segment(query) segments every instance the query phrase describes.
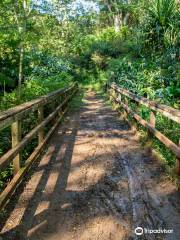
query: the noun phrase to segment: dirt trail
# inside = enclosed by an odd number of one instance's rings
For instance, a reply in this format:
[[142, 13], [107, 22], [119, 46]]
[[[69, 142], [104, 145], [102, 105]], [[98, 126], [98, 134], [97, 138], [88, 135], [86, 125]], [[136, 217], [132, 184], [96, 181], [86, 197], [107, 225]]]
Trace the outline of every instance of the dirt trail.
[[[33, 240], [110, 240], [133, 239], [165, 239], [180, 240], [180, 207], [178, 198], [179, 194], [176, 189], [163, 172], [162, 166], [151, 158], [146, 151], [141, 148], [136, 135], [132, 132], [127, 123], [119, 119], [118, 114], [105, 105], [104, 101], [92, 92], [88, 92], [85, 97], [83, 106], [77, 111], [68, 115], [63, 125], [57, 129], [56, 133], [52, 138], [43, 157], [26, 184], [22, 192], [16, 200], [15, 206], [7, 215], [1, 231], [2, 239], [22, 240], [26, 239]], [[135, 235], [134, 230], [137, 226], [149, 229], [173, 229], [173, 234], [144, 234], [140, 236]]]

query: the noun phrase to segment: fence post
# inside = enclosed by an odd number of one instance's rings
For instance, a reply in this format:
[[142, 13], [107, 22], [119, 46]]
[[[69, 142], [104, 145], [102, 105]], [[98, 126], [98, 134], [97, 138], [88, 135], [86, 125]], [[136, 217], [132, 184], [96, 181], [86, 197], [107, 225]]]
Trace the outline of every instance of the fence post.
[[[58, 105], [59, 105], [63, 102], [63, 98], [61, 93], [60, 96], [58, 98]], [[58, 116], [60, 117], [62, 113], [62, 106], [58, 112]]]
[[[152, 111], [151, 110], [150, 115], [149, 124], [154, 128], [155, 128], [156, 122], [156, 112]], [[152, 139], [153, 135], [148, 129], [148, 133], [147, 138], [148, 138], [146, 146], [147, 146], [149, 152], [151, 153], [152, 147]]]
[[[137, 119], [136, 121], [133, 117], [132, 120], [131, 128], [134, 134], [135, 132], [136, 134], [137, 128], [138, 130], [138, 126]], [[139, 115], [141, 115], [140, 112], [140, 104], [139, 103], [134, 101], [133, 103], [136, 104], [135, 107], [135, 113]]]
[[[18, 119], [17, 121], [13, 122], [11, 126], [11, 130], [12, 144], [12, 148], [16, 147], [20, 142], [21, 140], [21, 123]], [[18, 153], [16, 157], [13, 160], [13, 174], [15, 175], [19, 170], [21, 166], [20, 167], [21, 163], [20, 164], [21, 160], [21, 153]]]
[[[123, 119], [127, 120], [127, 118], [128, 114], [126, 110], [124, 108], [123, 113]], [[125, 105], [128, 106], [128, 100], [126, 96], [125, 99]]]
[[119, 106], [118, 111], [120, 119], [121, 120], [125, 120], [123, 119], [124, 117], [124, 109], [122, 114], [122, 110], [123, 108], [121, 103], [122, 101], [122, 97], [121, 93], [118, 93]]
[[[155, 128], [156, 122], [156, 112], [152, 111], [150, 113], [150, 117], [149, 124], [154, 128]], [[148, 134], [151, 139], [153, 135], [150, 131], [149, 132], [148, 130]]]
[[[41, 123], [43, 121], [44, 117], [44, 107], [42, 106], [41, 105], [38, 109], [38, 123]], [[40, 129], [38, 133], [38, 144], [39, 144], [43, 141], [44, 137], [44, 129]]]
[[[175, 172], [177, 175], [180, 175], [180, 158], [177, 157], [176, 159]], [[180, 145], [180, 139], [179, 141], [179, 147]]]
[[[63, 94], [63, 101], [65, 101], [67, 97], [67, 95], [65, 91]], [[65, 110], [67, 106], [67, 101], [62, 108], [64, 112], [64, 110]]]
[[118, 110], [119, 106], [119, 103], [115, 100], [117, 99], [119, 94], [118, 93], [115, 88], [114, 90], [113, 88], [113, 96], [114, 100], [113, 98], [114, 104], [114, 110]]
[[[120, 92], [118, 95], [118, 100], [121, 102], [122, 99], [121, 94]], [[121, 103], [120, 102], [120, 104], [121, 104]]]

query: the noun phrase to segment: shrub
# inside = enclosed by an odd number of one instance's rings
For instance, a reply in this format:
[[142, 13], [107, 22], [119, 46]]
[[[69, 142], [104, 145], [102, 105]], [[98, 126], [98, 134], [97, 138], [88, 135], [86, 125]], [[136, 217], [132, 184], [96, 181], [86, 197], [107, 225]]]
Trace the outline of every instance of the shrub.
[[157, 48], [172, 46], [177, 46], [179, 37], [178, 35], [179, 29], [178, 25], [179, 25], [178, 3], [175, 2], [175, 0], [154, 0], [149, 3], [148, 7], [146, 7], [145, 12], [146, 13], [141, 20], [141, 25], [140, 25], [143, 41], [146, 47], [149, 45], [154, 47]]
[[151, 99], [155, 99], [163, 103], [177, 107], [179, 103], [178, 100], [178, 96], [180, 91], [180, 87], [178, 79], [178, 64], [175, 60], [170, 63], [168, 62], [170, 61], [168, 53], [163, 54], [165, 55], [160, 56], [156, 55], [150, 58], [143, 58], [133, 59], [127, 56], [125, 57], [121, 57], [117, 59], [113, 59], [109, 61], [108, 69], [107, 73], [108, 77], [111, 81], [114, 81], [123, 87], [126, 88], [135, 93]]
[[6, 89], [10, 88], [14, 88], [16, 83], [14, 80], [2, 73], [0, 73], [0, 89], [4, 89], [2, 90], [6, 91]]

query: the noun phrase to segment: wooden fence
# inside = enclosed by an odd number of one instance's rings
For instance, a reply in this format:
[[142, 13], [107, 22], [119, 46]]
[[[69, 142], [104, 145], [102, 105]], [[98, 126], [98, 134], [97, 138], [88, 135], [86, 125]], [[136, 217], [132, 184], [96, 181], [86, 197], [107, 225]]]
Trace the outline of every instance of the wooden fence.
[[[53, 92], [39, 98], [10, 109], [1, 113], [0, 114], [0, 130], [1, 130], [11, 125], [12, 148], [0, 157], [0, 170], [2, 171], [6, 169], [9, 164], [13, 164], [13, 170], [14, 176], [7, 186], [0, 195], [0, 209], [2, 209], [10, 198], [20, 182], [22, 178], [27, 172], [30, 168], [32, 164], [37, 158], [39, 156], [48, 140], [60, 122], [63, 116], [67, 110], [67, 104], [71, 99], [76, 92], [79, 84], [75, 83], [70, 86]], [[31, 130], [22, 138], [21, 128], [21, 124], [22, 120], [28, 116], [28, 114], [34, 113], [37, 112], [37, 123], [36, 127]], [[22, 165], [21, 157], [21, 153], [23, 149], [28, 145], [35, 136], [38, 136], [38, 144], [37, 146], [25, 162]], [[44, 115], [44, 111], [48, 104], [51, 104], [51, 111], [45, 119]], [[46, 135], [44, 130], [48, 123], [52, 122], [53, 119], [53, 125], [50, 129]]]
[[[129, 114], [138, 122], [148, 130], [149, 136], [149, 137], [154, 136], [161, 142], [176, 155], [177, 158], [176, 162], [175, 171], [179, 176], [180, 174], [180, 147], [173, 142], [163, 134], [155, 128], [156, 122], [156, 112], [157, 112], [168, 118], [175, 122], [180, 123], [180, 111], [171, 107], [165, 105], [159, 104], [153, 101], [151, 101], [143, 97], [138, 96], [132, 93], [125, 89], [119, 87], [114, 83], [108, 83], [107, 86], [106, 86], [115, 102], [121, 105], [125, 111], [125, 115]], [[150, 110], [150, 115], [149, 122], [148, 122], [141, 117], [141, 116], [137, 114], [138, 110], [138, 105], [141, 105], [140, 104], [145, 106], [149, 108], [151, 111]], [[128, 105], [128, 98], [131, 102], [136, 103], [136, 111], [133, 111]], [[124, 103], [122, 100], [122, 95], [124, 99]]]

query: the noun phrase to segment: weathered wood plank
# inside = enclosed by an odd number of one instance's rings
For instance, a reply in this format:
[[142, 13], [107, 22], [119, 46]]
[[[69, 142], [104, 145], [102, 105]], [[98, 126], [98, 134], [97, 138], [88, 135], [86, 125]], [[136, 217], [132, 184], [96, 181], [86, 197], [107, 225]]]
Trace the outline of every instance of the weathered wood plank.
[[26, 136], [16, 147], [15, 153], [17, 149], [21, 149], [22, 145], [25, 144], [25, 141], [29, 141], [29, 138], [30, 137], [34, 136], [35, 132], [37, 133], [41, 128], [49, 122], [52, 118], [58, 114], [58, 118], [56, 122], [50, 130], [46, 136], [26, 161], [25, 166], [18, 171], [11, 181], [0, 195], [0, 210], [4, 207], [20, 183], [23, 177], [28, 171], [33, 163], [37, 158], [44, 148], [45, 145], [59, 124], [62, 119], [64, 115], [67, 111], [67, 106], [62, 112], [61, 110], [61, 115], [59, 110], [62, 109], [62, 106], [66, 105], [69, 100], [71, 100], [71, 99], [76, 92], [78, 88], [78, 84], [75, 84], [72, 90], [72, 93], [69, 89], [68, 93], [69, 93], [62, 103], [57, 107], [53, 113], [52, 113], [34, 129], [29, 133], [31, 135], [26, 135]]
[[[177, 157], [176, 159], [175, 172], [177, 175], [180, 175], [180, 157]], [[179, 141], [179, 147], [180, 145], [180, 139]]]
[[5, 168], [12, 160], [12, 159], [16, 157], [16, 156], [32, 139], [39, 131], [43, 128], [57, 115], [59, 111], [67, 102], [72, 96], [74, 94], [74, 90], [71, 95], [69, 94], [67, 98], [56, 108], [54, 112], [50, 114], [47, 118], [27, 134], [17, 146], [10, 150], [0, 158], [0, 168], [1, 170]]
[[[148, 135], [147, 144], [146, 144], [149, 150], [149, 152], [152, 152], [152, 148], [153, 140], [152, 141], [153, 136], [152, 132], [148, 130]], [[149, 124], [154, 128], [155, 128], [156, 122], [156, 112], [155, 111], [151, 111], [150, 114]]]
[[[133, 111], [125, 104], [121, 102], [122, 107], [137, 120], [140, 124], [146, 128], [158, 139], [168, 148], [179, 158], [180, 158], [180, 147], [179, 147], [164, 135], [159, 131], [153, 127], [148, 122], [143, 119]], [[115, 101], [119, 102], [119, 100], [120, 99], [116, 98]]]
[[67, 88], [63, 88], [59, 90], [58, 90], [46, 95], [34, 100], [28, 102], [17, 106], [9, 109], [5, 111], [0, 113], [0, 130], [8, 126], [14, 122], [21, 119], [31, 112], [31, 113], [35, 111], [41, 106], [46, 104], [52, 102], [61, 95], [66, 92], [68, 92], [74, 88], [77, 84], [76, 82], [69, 87]]
[[[12, 144], [12, 149], [14, 148], [20, 143], [21, 139], [21, 122], [19, 121], [14, 122], [11, 126], [11, 130]], [[15, 175], [19, 170], [21, 166], [20, 167], [21, 163], [21, 153], [19, 152], [13, 160], [13, 174]]]
[[108, 86], [113, 89], [116, 89], [116, 91], [124, 95], [137, 102], [138, 102], [143, 105], [150, 108], [152, 110], [154, 110], [160, 113], [164, 116], [178, 123], [180, 123], [180, 111], [171, 107], [151, 101], [143, 97], [138, 96], [132, 93], [125, 89], [123, 89], [119, 87], [115, 84], [113, 83], [114, 84], [109, 84]]
[[22, 179], [28, 171], [32, 165], [41, 153], [43, 150], [45, 146], [48, 141], [59, 124], [67, 110], [67, 108], [62, 114], [54, 125], [48, 133], [44, 140], [43, 140], [33, 152], [30, 156], [26, 161], [25, 166], [18, 171], [11, 181], [0, 195], [0, 210], [3, 209], [10, 199], [14, 192], [15, 191], [22, 180]]
[[[41, 105], [38, 109], [38, 123], [41, 124], [44, 118], [44, 107], [42, 106]], [[42, 127], [38, 132], [38, 144], [41, 144], [42, 140], [43, 142], [44, 136], [44, 130]]]

